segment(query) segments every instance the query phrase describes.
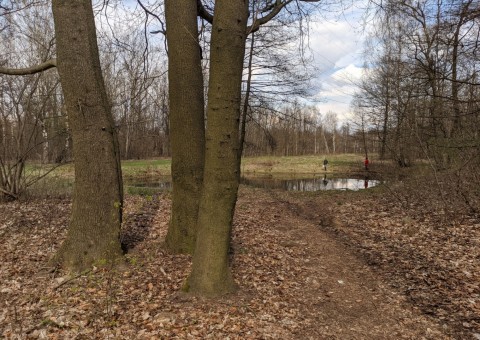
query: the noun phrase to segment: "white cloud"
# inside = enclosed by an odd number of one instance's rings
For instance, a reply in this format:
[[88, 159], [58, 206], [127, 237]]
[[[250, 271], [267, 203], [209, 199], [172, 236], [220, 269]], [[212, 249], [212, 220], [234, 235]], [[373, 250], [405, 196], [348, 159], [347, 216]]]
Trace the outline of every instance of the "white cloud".
[[364, 69], [353, 64], [350, 64], [345, 67], [336, 70], [323, 80], [323, 88], [317, 96], [323, 101], [316, 105], [320, 112], [323, 114], [329, 111], [337, 112], [340, 121], [345, 121], [349, 119], [350, 106], [350, 102], [354, 93], [357, 89], [357, 85], [360, 80], [363, 73]]
[[352, 27], [346, 22], [326, 22], [322, 23], [313, 23], [310, 38], [310, 46], [312, 50], [316, 66], [323, 71], [335, 67], [342, 67], [344, 63], [343, 60], [347, 60], [352, 58], [351, 55], [354, 54], [359, 47], [352, 33]]
[[352, 84], [357, 83], [361, 78], [364, 72], [364, 68], [363, 67], [359, 67], [353, 64], [349, 64], [349, 65], [339, 69], [332, 74], [331, 77], [334, 81]]
[[315, 64], [319, 71], [318, 79], [322, 88], [316, 96], [322, 102], [315, 105], [323, 115], [330, 110], [337, 113], [340, 121], [348, 120], [350, 109], [350, 103], [353, 94], [357, 89], [356, 85], [361, 78], [363, 71], [363, 51], [364, 37], [362, 33], [361, 18], [363, 11], [357, 8], [352, 8], [350, 12], [334, 17], [320, 19], [311, 26], [310, 46], [314, 55]]

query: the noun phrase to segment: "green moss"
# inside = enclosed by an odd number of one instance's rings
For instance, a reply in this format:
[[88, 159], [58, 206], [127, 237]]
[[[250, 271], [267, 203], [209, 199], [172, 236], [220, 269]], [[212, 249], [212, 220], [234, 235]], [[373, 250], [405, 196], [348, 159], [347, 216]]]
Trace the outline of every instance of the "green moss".
[[100, 259], [96, 261], [95, 264], [97, 266], [102, 267], [106, 266], [108, 262], [107, 259]]
[[188, 292], [190, 291], [190, 287], [189, 278], [187, 278], [184, 282], [181, 288], [182, 291], [184, 292]]
[[138, 265], [138, 258], [134, 256], [126, 256], [126, 261], [130, 264], [134, 266]]

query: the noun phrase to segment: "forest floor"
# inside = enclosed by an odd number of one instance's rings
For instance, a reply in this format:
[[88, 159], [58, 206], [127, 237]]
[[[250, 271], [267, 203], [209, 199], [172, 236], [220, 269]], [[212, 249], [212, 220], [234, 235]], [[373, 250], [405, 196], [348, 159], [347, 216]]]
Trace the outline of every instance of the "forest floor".
[[260, 339], [480, 339], [480, 223], [474, 217], [447, 219], [441, 209], [432, 208], [427, 212], [420, 196], [417, 202], [404, 200], [384, 190], [367, 190], [360, 192], [332, 192], [296, 193], [241, 186], [233, 227], [232, 268], [238, 292], [217, 300], [207, 300], [182, 293], [181, 288], [191, 265], [189, 256], [168, 254], [162, 246], [168, 223], [171, 203], [169, 192], [152, 196], [129, 195], [126, 199], [123, 241], [129, 248], [125, 265], [115, 268], [97, 268], [72, 278], [60, 272], [49, 273], [48, 261], [64, 239], [71, 205], [70, 199], [33, 199], [21, 202], [0, 203], [0, 338], [13, 339]]

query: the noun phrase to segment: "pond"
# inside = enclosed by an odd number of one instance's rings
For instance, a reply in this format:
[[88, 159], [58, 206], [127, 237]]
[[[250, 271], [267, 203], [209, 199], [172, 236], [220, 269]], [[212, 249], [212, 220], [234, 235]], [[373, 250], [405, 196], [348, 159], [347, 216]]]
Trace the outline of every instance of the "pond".
[[[351, 190], [356, 191], [371, 188], [380, 184], [381, 182], [377, 180], [367, 178], [337, 178], [325, 176], [323, 177], [284, 179], [279, 179], [268, 177], [243, 177], [240, 182], [245, 185], [259, 188], [272, 189], [279, 189], [289, 191], [298, 191], [307, 192], [325, 190]], [[162, 177], [153, 179], [144, 178], [144, 180], [126, 181], [125, 185], [129, 191], [144, 192], [170, 190], [172, 185], [170, 177]]]
[[323, 177], [288, 179], [258, 178], [242, 178], [242, 183], [250, 186], [271, 189], [282, 189], [288, 191], [298, 191], [307, 192], [325, 190], [351, 190], [356, 191], [374, 187], [380, 184], [380, 181], [367, 178], [362, 179], [350, 178], [329, 178], [325, 176]]
[[150, 177], [129, 179], [129, 178], [124, 179], [124, 190], [126, 193], [140, 195], [153, 195], [159, 192], [171, 190], [172, 186], [171, 177], [169, 176], [161, 176], [157, 177]]

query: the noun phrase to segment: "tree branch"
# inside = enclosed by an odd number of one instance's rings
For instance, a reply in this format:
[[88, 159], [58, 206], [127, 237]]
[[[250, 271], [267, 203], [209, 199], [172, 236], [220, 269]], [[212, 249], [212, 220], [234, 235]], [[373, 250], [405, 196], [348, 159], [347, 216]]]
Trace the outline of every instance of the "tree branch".
[[197, 12], [198, 16], [205, 20], [211, 24], [213, 24], [213, 15], [207, 11], [201, 0], [197, 0]]
[[269, 13], [266, 15], [262, 17], [257, 19], [253, 22], [251, 26], [247, 27], [247, 30], [248, 34], [258, 31], [259, 27], [264, 24], [265, 24], [271, 20], [280, 13], [280, 12], [285, 6], [291, 2], [293, 1], [291, 0], [287, 0], [283, 2], [280, 0], [276, 0], [276, 2]]
[[147, 14], [147, 18], [145, 24], [145, 28], [147, 25], [148, 15], [150, 15], [157, 19], [159, 21], [162, 28], [161, 30], [153, 31], [149, 32], [152, 34], [156, 34], [161, 33], [164, 35], [166, 35], [166, 30], [163, 22], [161, 18], [157, 15], [151, 11], [139, 0], [136, 1], [145, 12]]
[[[259, 12], [263, 13], [269, 11], [269, 13], [262, 17], [257, 19], [253, 22], [251, 26], [247, 27], [248, 34], [258, 31], [259, 27], [265, 24], [271, 20], [279, 14], [283, 8], [290, 4], [294, 0], [276, 0], [275, 3], [269, 4]], [[298, 2], [306, 2], [310, 3], [319, 2], [322, 0], [295, 0]]]
[[18, 196], [11, 192], [5, 189], [0, 187], [0, 192], [7, 196], [12, 198], [14, 199], [18, 199]]
[[57, 66], [56, 61], [56, 59], [50, 59], [45, 62], [41, 63], [41, 64], [26, 68], [16, 69], [10, 68], [0, 67], [0, 74], [11, 75], [30, 75], [45, 71], [49, 69]]

